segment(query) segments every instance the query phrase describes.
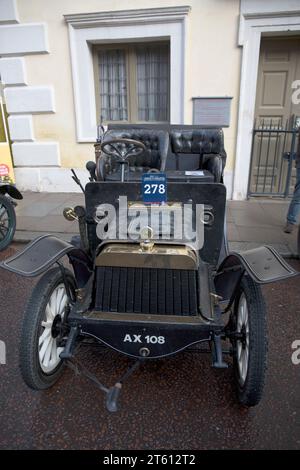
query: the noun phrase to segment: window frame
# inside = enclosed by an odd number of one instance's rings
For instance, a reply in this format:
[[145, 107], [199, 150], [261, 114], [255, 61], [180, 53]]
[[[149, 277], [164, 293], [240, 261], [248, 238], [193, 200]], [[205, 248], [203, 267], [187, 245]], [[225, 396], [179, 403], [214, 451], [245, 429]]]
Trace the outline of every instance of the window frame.
[[[97, 120], [101, 117], [100, 88], [100, 80], [99, 71], [98, 52], [102, 50], [113, 50], [120, 49], [125, 51], [126, 74], [127, 90], [127, 120], [104, 120], [102, 124], [152, 124], [165, 124], [170, 122], [170, 101], [171, 87], [170, 66], [171, 62], [170, 51], [170, 40], [165, 40], [163, 41], [159, 40], [157, 41], [146, 41], [122, 43], [97, 44], [93, 45], [93, 66], [94, 72], [95, 94], [96, 120]], [[167, 103], [168, 107], [167, 112], [168, 117], [166, 121], [150, 121], [138, 120], [138, 105], [137, 82], [137, 61], [136, 48], [143, 46], [158, 46], [163, 45], [168, 47], [168, 92]]]

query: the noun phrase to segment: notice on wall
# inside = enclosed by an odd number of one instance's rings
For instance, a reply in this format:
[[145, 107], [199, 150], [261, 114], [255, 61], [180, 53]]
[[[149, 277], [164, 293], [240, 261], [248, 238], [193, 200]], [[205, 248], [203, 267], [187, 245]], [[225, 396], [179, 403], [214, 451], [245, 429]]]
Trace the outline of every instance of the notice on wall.
[[210, 127], [230, 127], [230, 117], [231, 103], [232, 97], [193, 97], [193, 124]]

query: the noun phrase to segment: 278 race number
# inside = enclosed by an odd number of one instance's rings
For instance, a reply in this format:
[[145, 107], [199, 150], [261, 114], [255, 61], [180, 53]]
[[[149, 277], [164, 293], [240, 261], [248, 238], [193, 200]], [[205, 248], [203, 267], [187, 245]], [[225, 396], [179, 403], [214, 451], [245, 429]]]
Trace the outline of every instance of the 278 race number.
[[166, 190], [166, 188], [164, 184], [159, 184], [153, 183], [149, 184], [149, 183], [144, 185], [144, 194], [156, 194], [157, 192], [160, 194], [165, 194]]
[[147, 204], [152, 203], [159, 204], [163, 203], [167, 201], [167, 181], [165, 173], [147, 173], [142, 175], [142, 190], [143, 202]]

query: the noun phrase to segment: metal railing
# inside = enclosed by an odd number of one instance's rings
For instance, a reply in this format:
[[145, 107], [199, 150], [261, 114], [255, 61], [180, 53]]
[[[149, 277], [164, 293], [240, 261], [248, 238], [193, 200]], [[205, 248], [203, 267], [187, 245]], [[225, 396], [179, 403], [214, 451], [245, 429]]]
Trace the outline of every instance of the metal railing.
[[250, 174], [248, 188], [248, 197], [255, 196], [268, 196], [287, 197], [293, 192], [294, 182], [294, 162], [299, 136], [299, 132], [298, 128], [289, 128], [289, 120], [284, 127], [277, 123], [274, 125], [271, 118], [266, 124], [263, 119], [259, 126], [254, 125], [252, 141]]

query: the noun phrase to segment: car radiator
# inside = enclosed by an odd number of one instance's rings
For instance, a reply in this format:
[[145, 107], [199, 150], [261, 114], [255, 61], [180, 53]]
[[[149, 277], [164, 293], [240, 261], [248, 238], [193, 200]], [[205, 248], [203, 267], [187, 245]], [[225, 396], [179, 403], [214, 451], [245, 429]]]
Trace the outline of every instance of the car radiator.
[[95, 309], [99, 311], [126, 313], [158, 314], [163, 315], [176, 315], [189, 316], [197, 314], [197, 272], [192, 270], [179, 270], [147, 268], [117, 267], [96, 267], [96, 282]]

